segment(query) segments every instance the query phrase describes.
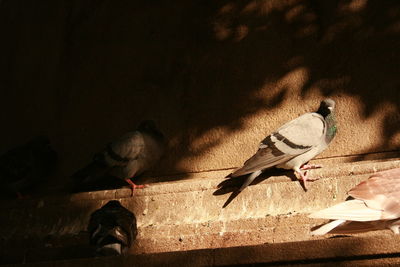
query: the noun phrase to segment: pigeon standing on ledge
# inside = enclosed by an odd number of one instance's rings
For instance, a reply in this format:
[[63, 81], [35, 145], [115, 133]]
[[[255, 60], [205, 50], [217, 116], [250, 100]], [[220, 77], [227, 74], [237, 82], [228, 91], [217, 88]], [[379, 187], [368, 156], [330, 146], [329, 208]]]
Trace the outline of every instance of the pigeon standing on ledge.
[[299, 179], [303, 180], [305, 189], [306, 189], [306, 181], [316, 180], [308, 176], [308, 170], [322, 167], [319, 165], [305, 165], [310, 160], [325, 150], [336, 134], [337, 129], [334, 116], [335, 102], [331, 99], [326, 99], [320, 102], [320, 106], [317, 112], [307, 113], [283, 125], [273, 133], [265, 138], [259, 145], [259, 150], [249, 159], [244, 164], [244, 166], [236, 170], [228, 176], [235, 177], [250, 174], [239, 190], [241, 191], [266, 169], [276, 166], [276, 167], [286, 169], [293, 169], [296, 175]]
[[119, 201], [113, 200], [91, 214], [90, 220], [88, 226], [88, 230], [90, 234], [90, 243], [96, 246], [96, 254], [105, 256], [118, 255], [125, 253], [137, 236], [137, 227], [135, 215], [130, 211], [121, 205]]
[[143, 185], [137, 185], [129, 179], [141, 174], [150, 168], [159, 161], [163, 154], [165, 149], [165, 142], [163, 134], [157, 129], [153, 121], [142, 121], [136, 131], [130, 132], [107, 145], [103, 151], [95, 155], [92, 162], [88, 165], [75, 173], [72, 177], [78, 184], [89, 184], [95, 182], [98, 178], [108, 174], [124, 180], [131, 185], [133, 194], [134, 189], [146, 187]]
[[392, 230], [395, 234], [399, 234], [400, 220], [400, 168], [379, 172], [374, 174], [367, 180], [362, 182], [350, 190], [347, 194], [355, 199], [348, 200], [323, 210], [310, 214], [309, 218], [316, 218], [331, 219], [332, 221], [311, 232], [312, 235], [323, 235], [328, 233], [337, 234], [347, 234], [386, 229]]
[[45, 136], [38, 136], [25, 144], [8, 151], [0, 156], [0, 183], [2, 184], [2, 188], [9, 194], [16, 194], [18, 198], [22, 198], [23, 194], [27, 193], [36, 186], [45, 181], [55, 169], [57, 161], [57, 153], [51, 148], [49, 139]]

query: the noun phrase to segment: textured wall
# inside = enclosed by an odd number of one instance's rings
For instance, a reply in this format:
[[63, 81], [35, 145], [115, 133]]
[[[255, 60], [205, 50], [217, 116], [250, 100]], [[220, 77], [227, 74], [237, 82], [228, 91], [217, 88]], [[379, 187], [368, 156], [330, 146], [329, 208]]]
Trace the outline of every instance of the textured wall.
[[169, 138], [169, 153], [155, 173], [166, 174], [218, 169], [238, 166], [254, 152], [261, 139], [284, 122], [305, 112], [315, 110], [323, 97], [329, 96], [336, 100], [339, 132], [332, 146], [321, 156], [325, 157], [394, 150], [400, 149], [399, 111], [400, 97], [400, 3], [396, 1], [363, 0], [345, 1], [280, 0], [250, 1], [174, 1], [109, 1], [105, 0], [63, 1], [3, 0], [0, 4], [0, 31], [1, 39], [0, 84], [2, 91], [0, 102], [0, 122], [2, 126], [0, 152], [41, 133], [49, 134], [62, 159], [58, 180], [64, 180], [74, 170], [90, 159], [93, 153], [114, 137], [134, 128], [142, 118], [153, 118]]

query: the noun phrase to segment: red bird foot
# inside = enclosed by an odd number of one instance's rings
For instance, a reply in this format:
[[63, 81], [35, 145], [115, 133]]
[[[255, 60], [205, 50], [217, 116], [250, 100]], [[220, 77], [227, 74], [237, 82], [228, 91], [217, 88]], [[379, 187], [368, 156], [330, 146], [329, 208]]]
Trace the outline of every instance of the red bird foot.
[[28, 199], [31, 197], [28, 195], [24, 195], [20, 192], [16, 192], [17, 197], [19, 200]]
[[132, 190], [131, 196], [135, 195], [134, 194], [134, 190], [137, 189], [142, 189], [146, 187], [148, 187], [148, 185], [137, 185], [134, 183], [129, 178], [124, 180], [131, 186]]
[[309, 164], [305, 164], [299, 168], [302, 170], [308, 170], [322, 168], [322, 165], [315, 164], [317, 165], [312, 164], [308, 165]]
[[301, 177], [297, 177], [304, 182], [303, 183], [305, 191], [307, 191], [307, 181], [315, 181], [319, 179], [320, 178], [314, 178], [310, 177], [308, 171], [303, 172], [305, 173], [300, 172], [296, 172], [294, 173]]

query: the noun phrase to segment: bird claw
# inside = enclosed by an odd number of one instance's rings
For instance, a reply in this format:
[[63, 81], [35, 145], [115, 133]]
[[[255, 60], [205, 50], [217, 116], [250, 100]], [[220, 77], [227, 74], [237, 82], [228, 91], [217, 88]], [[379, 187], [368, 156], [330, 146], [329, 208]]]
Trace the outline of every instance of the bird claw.
[[143, 184], [145, 185], [138, 185], [134, 184], [132, 188], [135, 189], [141, 189], [149, 187], [147, 186], [149, 185]]
[[303, 181], [304, 189], [307, 190], [307, 181], [315, 181], [319, 179], [320, 178], [314, 178], [310, 177], [308, 171], [307, 170], [303, 172], [305, 173], [299, 172], [297, 172], [295, 173], [299, 175], [297, 176], [301, 176], [298, 179]]
[[131, 196], [135, 195], [134, 194], [134, 190], [137, 189], [142, 189], [148, 187], [148, 185], [137, 185], [134, 183], [128, 178], [129, 179], [125, 179], [125, 180], [131, 187], [132, 191]]
[[23, 195], [22, 193], [18, 192], [16, 192], [17, 198], [20, 200], [28, 199], [31, 197], [28, 195]]
[[308, 170], [322, 168], [322, 165], [316, 164], [309, 164], [311, 165], [307, 164], [305, 164], [299, 168], [302, 170]]

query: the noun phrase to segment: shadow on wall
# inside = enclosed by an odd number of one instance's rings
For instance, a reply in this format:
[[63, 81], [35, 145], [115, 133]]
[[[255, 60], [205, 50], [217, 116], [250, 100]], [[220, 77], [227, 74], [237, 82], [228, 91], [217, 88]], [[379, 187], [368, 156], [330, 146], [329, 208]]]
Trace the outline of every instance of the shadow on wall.
[[5, 41], [0, 44], [5, 60], [0, 63], [1, 87], [5, 88], [0, 104], [0, 122], [9, 127], [0, 136], [6, 142], [0, 146], [5, 149], [36, 134], [46, 133], [50, 136], [63, 160], [60, 176], [67, 176], [88, 161], [92, 155], [111, 139], [133, 129], [144, 118], [153, 118], [170, 139], [170, 152], [157, 174], [168, 174], [200, 170], [184, 162], [200, 156], [214, 157], [212, 149], [223, 141], [225, 133], [234, 132], [244, 128], [247, 119], [262, 110], [275, 110], [286, 100], [297, 101], [297, 93], [303, 101], [317, 92], [325, 96], [341, 97], [345, 95], [358, 98], [363, 105], [362, 117], [366, 119], [377, 113], [384, 113], [382, 135], [367, 152], [398, 149], [390, 141], [399, 133], [400, 78], [398, 74], [400, 58], [400, 4], [396, 1], [361, 0], [345, 1], [290, 0], [286, 1], [179, 1], [172, 5], [168, 1], [118, 2], [103, 0], [34, 2], [4, 0], [0, 8], [0, 30]]

